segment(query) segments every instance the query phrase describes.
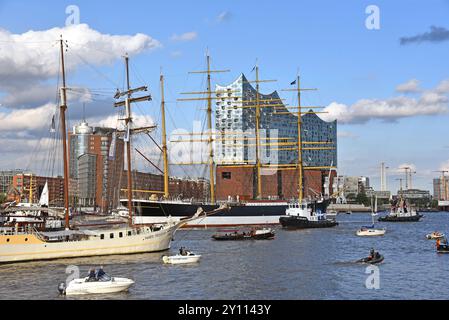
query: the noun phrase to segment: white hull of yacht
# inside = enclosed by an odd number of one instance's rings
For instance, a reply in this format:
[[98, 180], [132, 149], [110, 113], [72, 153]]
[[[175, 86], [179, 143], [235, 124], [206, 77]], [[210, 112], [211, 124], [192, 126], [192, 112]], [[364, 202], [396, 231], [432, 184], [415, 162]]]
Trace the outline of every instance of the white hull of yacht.
[[134, 281], [129, 279], [123, 278], [113, 278], [109, 281], [104, 281], [86, 282], [87, 278], [83, 279], [76, 279], [71, 281], [64, 293], [68, 296], [82, 295], [95, 294], [106, 294], [123, 292], [128, 290], [130, 286], [134, 285]]
[[[11, 241], [14, 240], [16, 244], [8, 244], [8, 236], [2, 236], [2, 240], [6, 242], [0, 244], [0, 263], [5, 263], [70, 258], [113, 255], [135, 254], [140, 253], [160, 252], [170, 249], [171, 240], [179, 226], [176, 226], [155, 232], [146, 232], [138, 234], [127, 235], [128, 229], [122, 229], [98, 231], [98, 236], [91, 236], [88, 240], [56, 242], [46, 242], [31, 234], [27, 235], [19, 235], [11, 236]], [[105, 239], [100, 239], [102, 234]], [[123, 237], [119, 236], [121, 232]], [[113, 239], [110, 238], [113, 233]]]
[[164, 256], [163, 259], [164, 264], [171, 264], [175, 265], [180, 264], [188, 264], [197, 263], [200, 261], [201, 257], [201, 255], [197, 255], [185, 256], [178, 255], [174, 256]]
[[358, 230], [357, 232], [357, 236], [364, 237], [380, 236], [384, 236], [386, 234], [386, 230], [384, 229], [371, 229], [367, 230]]

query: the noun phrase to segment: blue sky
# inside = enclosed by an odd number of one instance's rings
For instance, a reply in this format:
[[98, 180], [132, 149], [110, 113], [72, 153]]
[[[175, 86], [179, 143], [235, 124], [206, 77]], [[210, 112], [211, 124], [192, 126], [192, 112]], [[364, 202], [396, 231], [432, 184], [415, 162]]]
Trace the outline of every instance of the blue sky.
[[[441, 82], [449, 78], [449, 40], [437, 42], [428, 41], [400, 45], [400, 39], [427, 33], [432, 25], [449, 29], [449, 0], [421, 1], [228, 1], [128, 1], [124, 3], [105, 1], [0, 1], [0, 27], [12, 34], [22, 34], [30, 30], [47, 30], [57, 27], [63, 28], [67, 17], [65, 11], [68, 4], [80, 7], [80, 22], [103, 34], [118, 35], [132, 35], [143, 33], [158, 41], [162, 45], [152, 50], [141, 52], [132, 56], [133, 76], [149, 85], [155, 100], [151, 106], [157, 110], [159, 98], [158, 81], [161, 66], [166, 74], [168, 106], [176, 124], [188, 128], [199, 112], [174, 102], [182, 91], [197, 91], [204, 82], [202, 77], [188, 76], [187, 72], [204, 68], [206, 47], [210, 51], [214, 68], [229, 69], [233, 72], [215, 77], [216, 82], [223, 84], [233, 81], [242, 71], [250, 78], [254, 76], [251, 72], [257, 58], [263, 78], [279, 80], [263, 86], [264, 93], [287, 88], [296, 75], [299, 68], [304, 86], [319, 88], [320, 92], [304, 94], [305, 104], [328, 106], [333, 103], [351, 106], [362, 100], [387, 100], [401, 96], [419, 100], [423, 91], [435, 89]], [[379, 185], [380, 162], [384, 161], [395, 170], [402, 164], [413, 164], [417, 170], [414, 186], [431, 190], [432, 171], [441, 169], [449, 159], [449, 115], [441, 110], [427, 115], [414, 114], [385, 122], [385, 116], [368, 115], [362, 122], [352, 120], [339, 125], [339, 165], [341, 174], [370, 176], [375, 188]], [[69, 81], [89, 87], [112, 88], [111, 80], [122, 84], [123, 68], [119, 60], [97, 66], [99, 73], [81, 65], [69, 75]], [[370, 5], [377, 5], [380, 10], [380, 30], [367, 30], [365, 8]], [[396, 92], [397, 86], [413, 79], [418, 79], [421, 92], [410, 93]], [[389, 186], [396, 192], [398, 175], [390, 178]], [[292, 95], [283, 95], [292, 105]], [[149, 110], [149, 115], [157, 118], [157, 114]], [[4, 167], [11, 163], [5, 161], [0, 163]], [[187, 40], [179, 41], [183, 34]]]

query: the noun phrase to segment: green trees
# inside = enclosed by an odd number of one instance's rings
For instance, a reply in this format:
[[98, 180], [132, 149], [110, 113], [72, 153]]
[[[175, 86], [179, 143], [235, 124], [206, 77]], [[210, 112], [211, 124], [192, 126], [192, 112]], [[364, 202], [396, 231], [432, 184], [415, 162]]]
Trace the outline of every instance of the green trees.
[[366, 193], [362, 192], [364, 193], [359, 193], [355, 199], [356, 203], [365, 205], [366, 206], [371, 206], [371, 202], [369, 198], [367, 197]]

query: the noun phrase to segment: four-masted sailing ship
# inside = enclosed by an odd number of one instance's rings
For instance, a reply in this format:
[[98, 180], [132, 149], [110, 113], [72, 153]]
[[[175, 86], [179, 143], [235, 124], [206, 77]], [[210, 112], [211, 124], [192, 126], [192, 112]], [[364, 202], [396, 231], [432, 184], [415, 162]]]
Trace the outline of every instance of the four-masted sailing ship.
[[[283, 90], [298, 92], [299, 105], [293, 108], [298, 110], [297, 115], [298, 135], [297, 142], [291, 143], [280, 143], [274, 142], [262, 143], [260, 134], [263, 108], [276, 108], [277, 114], [292, 114], [281, 103], [282, 99], [273, 99], [265, 100], [260, 93], [260, 83], [274, 81], [272, 80], [259, 80], [259, 67], [255, 66], [256, 80], [250, 83], [256, 83], [255, 100], [249, 101], [241, 101], [242, 106], [236, 108], [255, 109], [255, 155], [255, 162], [242, 165], [225, 163], [226, 167], [239, 168], [251, 168], [257, 171], [257, 195], [253, 200], [245, 201], [227, 201], [230, 211], [221, 213], [188, 223], [185, 227], [218, 227], [256, 225], [279, 225], [281, 216], [285, 216], [290, 201], [282, 200], [262, 200], [262, 170], [267, 169], [272, 169], [280, 171], [291, 170], [298, 172], [298, 196], [296, 201], [303, 204], [304, 198], [304, 171], [309, 169], [332, 170], [334, 166], [308, 168], [303, 165], [302, 159], [303, 149], [313, 149], [303, 146], [307, 144], [324, 145], [330, 142], [303, 142], [301, 135], [301, 116], [309, 113], [316, 107], [309, 107], [301, 106], [301, 92], [308, 89], [301, 89], [299, 76], [297, 82], [298, 88]], [[207, 162], [201, 163], [182, 163], [178, 165], [205, 165], [209, 166], [210, 190], [210, 201], [198, 202], [181, 200], [177, 201], [169, 200], [168, 180], [169, 172], [169, 166], [167, 146], [167, 136], [165, 123], [164, 77], [161, 75], [161, 108], [163, 127], [162, 138], [164, 165], [164, 194], [162, 198], [151, 198], [147, 200], [132, 200], [134, 206], [138, 207], [139, 217], [134, 217], [137, 224], [161, 223], [174, 218], [180, 219], [192, 215], [200, 205], [207, 211], [217, 210], [222, 202], [217, 201], [215, 195], [215, 175], [217, 163], [214, 154], [213, 141], [227, 141], [226, 132], [219, 134], [221, 138], [214, 138], [212, 121], [213, 107], [213, 101], [219, 99], [220, 91], [212, 91], [211, 74], [229, 72], [229, 70], [211, 70], [210, 56], [207, 54], [207, 70], [191, 72], [193, 74], [207, 74], [207, 90], [203, 92], [197, 92], [183, 93], [202, 95], [198, 98], [178, 99], [178, 101], [207, 101], [207, 140], [182, 140], [182, 142], [204, 142], [209, 144], [209, 158]], [[272, 164], [262, 164], [261, 153], [262, 146], [289, 146], [297, 151], [299, 156], [296, 162], [290, 165]], [[313, 201], [309, 201], [307, 205], [315, 211], [325, 213], [330, 201], [320, 197]], [[125, 206], [129, 205], [131, 199], [122, 199], [121, 203]], [[330, 147], [314, 147], [313, 150], [330, 149]], [[205, 133], [193, 134], [191, 136], [199, 136], [203, 139]], [[224, 95], [232, 94], [232, 91], [222, 91]], [[283, 137], [275, 139], [283, 141]], [[302, 112], [307, 108], [309, 112]]]
[[[123, 227], [93, 230], [83, 230], [71, 228], [69, 216], [69, 184], [66, 121], [65, 114], [67, 108], [67, 94], [66, 77], [64, 63], [64, 51], [66, 44], [61, 38], [60, 42], [62, 79], [62, 88], [60, 88], [60, 96], [61, 100], [60, 111], [61, 131], [62, 135], [64, 176], [65, 230], [61, 231], [39, 231], [31, 225], [16, 225], [12, 227], [0, 227], [0, 263], [5, 263], [66, 258], [158, 252], [168, 250], [176, 231], [185, 224], [200, 218], [203, 214], [208, 215], [202, 209], [197, 207], [193, 215], [189, 215], [183, 220], [168, 220], [162, 224], [147, 226], [135, 226], [133, 219], [133, 202], [129, 201], [128, 205], [129, 221], [127, 226]], [[126, 125], [125, 138], [127, 153], [128, 175], [128, 190], [129, 200], [132, 196], [131, 145], [132, 134], [138, 132], [150, 132], [155, 127], [141, 128], [132, 128], [131, 103], [139, 101], [150, 101], [151, 96], [133, 98], [133, 94], [139, 91], [147, 91], [146, 87], [131, 90], [129, 78], [128, 57], [125, 56], [128, 88], [126, 92], [117, 92], [116, 99], [126, 96], [126, 99], [115, 104], [116, 107], [125, 107], [126, 118], [124, 120]], [[214, 207], [213, 214], [224, 209]]]

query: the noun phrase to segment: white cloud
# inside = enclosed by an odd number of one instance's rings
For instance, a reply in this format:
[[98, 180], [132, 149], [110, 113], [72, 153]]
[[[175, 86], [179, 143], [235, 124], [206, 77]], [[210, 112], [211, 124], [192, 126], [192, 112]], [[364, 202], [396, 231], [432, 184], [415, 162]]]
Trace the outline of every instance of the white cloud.
[[224, 22], [230, 20], [232, 16], [230, 12], [228, 11], [224, 11], [222, 12], [218, 15], [217, 20], [219, 23]]
[[59, 47], [57, 41], [62, 34], [69, 47], [66, 62], [67, 69], [72, 70], [84, 62], [77, 57], [82, 57], [88, 64], [102, 65], [111, 63], [126, 53], [133, 55], [149, 50], [155, 49], [161, 46], [160, 42], [147, 35], [139, 33], [135, 35], [115, 35], [103, 34], [91, 28], [86, 24], [80, 24], [59, 28], [54, 28], [42, 31], [29, 31], [22, 34], [13, 34], [5, 30], [0, 30], [0, 41], [8, 44], [0, 52], [0, 86], [9, 87], [12, 82], [32, 79], [37, 80], [45, 80], [56, 76], [59, 72], [58, 53]]
[[[0, 142], [3, 146], [0, 167], [15, 167], [19, 159], [29, 158], [32, 151], [39, 143], [38, 137], [48, 136], [51, 123], [52, 116], [57, 113], [58, 107], [54, 104], [58, 95], [56, 85], [60, 70], [59, 44], [60, 34], [67, 41], [68, 47], [66, 54], [66, 68], [69, 74], [73, 74], [79, 67], [88, 64], [95, 67], [111, 64], [119, 59], [126, 53], [131, 56], [156, 49], [162, 46], [160, 42], [148, 35], [139, 33], [134, 35], [119, 35], [103, 34], [83, 24], [38, 31], [31, 30], [17, 35], [4, 29], [0, 29], [0, 41], [2, 45], [0, 52]], [[73, 83], [69, 83], [69, 87], [73, 90], [68, 91], [68, 119], [73, 122], [77, 122], [81, 118], [82, 110], [81, 104], [86, 102], [86, 112], [88, 118], [103, 118], [114, 112], [112, 96], [109, 100], [92, 99], [94, 94], [80, 84], [75, 87]], [[136, 117], [137, 126], [144, 122]]]
[[441, 93], [449, 93], [449, 79], [446, 79], [441, 82], [436, 89], [436, 92]]
[[[419, 98], [414, 98], [402, 96], [394, 97], [387, 99], [363, 99], [358, 101], [352, 105], [347, 105], [334, 102], [329, 105], [324, 111], [329, 112], [321, 117], [327, 121], [332, 121], [336, 119], [341, 123], [352, 124], [360, 124], [365, 123], [373, 119], [378, 119], [389, 122], [393, 122], [403, 118], [427, 115], [437, 115], [449, 113], [449, 97], [441, 91], [445, 89], [443, 81], [437, 89], [424, 91]], [[437, 90], [439, 87], [440, 91]]]
[[173, 41], [180, 42], [192, 41], [198, 38], [198, 34], [199, 33], [191, 31], [193, 32], [187, 32], [180, 35], [174, 33], [170, 39]]
[[53, 103], [49, 103], [44, 105], [37, 108], [32, 109], [20, 110], [9, 110], [5, 108], [0, 109], [0, 123], [2, 124], [0, 127], [0, 132], [6, 132], [10, 131], [14, 132], [18, 132], [30, 130], [40, 130], [46, 127], [50, 128], [52, 115], [56, 112], [56, 107]]
[[[124, 121], [120, 121], [118, 116], [116, 115], [112, 115], [105, 118], [97, 118], [93, 120], [92, 121], [91, 125], [94, 126], [98, 126], [112, 128], [116, 128], [120, 130], [124, 130]], [[133, 118], [133, 127], [147, 127], [155, 125], [155, 122], [151, 117], [142, 115], [134, 115]]]
[[0, 103], [4, 106], [10, 108], [25, 108], [34, 107], [37, 105], [41, 105], [53, 100], [54, 101], [57, 94], [56, 86], [40, 85], [39, 84], [34, 86], [28, 86], [26, 90], [23, 90], [23, 88], [11, 88], [4, 97], [0, 99]]
[[416, 93], [421, 91], [420, 87], [420, 83], [418, 80], [414, 79], [411, 80], [398, 86], [397, 85], [396, 91], [400, 93]]

